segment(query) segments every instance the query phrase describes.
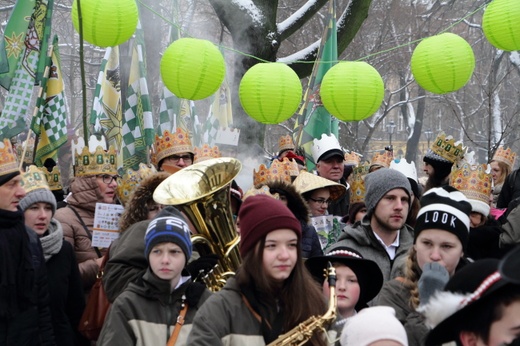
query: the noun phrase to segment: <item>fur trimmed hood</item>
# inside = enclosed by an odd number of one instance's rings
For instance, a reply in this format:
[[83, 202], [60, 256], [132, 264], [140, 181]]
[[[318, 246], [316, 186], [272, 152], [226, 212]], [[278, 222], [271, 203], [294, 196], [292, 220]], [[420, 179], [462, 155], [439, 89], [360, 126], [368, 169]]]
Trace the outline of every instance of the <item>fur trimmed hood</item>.
[[310, 213], [309, 208], [305, 200], [292, 184], [279, 180], [274, 181], [270, 181], [264, 184], [259, 185], [261, 186], [264, 185], [268, 186], [273, 194], [277, 190], [282, 191], [285, 193], [287, 200], [287, 205], [288, 207], [298, 220], [302, 221], [306, 224], [309, 223], [309, 215]]

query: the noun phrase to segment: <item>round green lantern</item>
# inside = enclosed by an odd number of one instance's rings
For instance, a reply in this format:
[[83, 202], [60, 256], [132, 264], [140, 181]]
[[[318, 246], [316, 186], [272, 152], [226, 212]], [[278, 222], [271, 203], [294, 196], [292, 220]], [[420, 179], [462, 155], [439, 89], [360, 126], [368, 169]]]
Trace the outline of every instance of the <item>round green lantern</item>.
[[487, 7], [483, 16], [483, 23], [482, 25], [484, 34], [488, 41], [494, 46], [499, 49], [507, 51], [513, 51], [520, 50], [520, 1], [516, 0], [493, 0]]
[[219, 49], [212, 43], [206, 40], [191, 38], [182, 38], [173, 42], [165, 51], [160, 63], [160, 72], [165, 86], [174, 94], [178, 97], [193, 100], [198, 100], [206, 98], [213, 94], [218, 90], [224, 79], [226, 71], [225, 61]]
[[366, 62], [359, 62], [350, 61], [346, 62], [340, 62], [329, 69], [323, 78], [321, 85], [320, 92], [321, 99], [325, 108], [333, 115], [339, 119], [345, 121], [357, 121], [362, 120], [372, 115], [380, 106], [384, 96], [384, 83], [378, 71]]
[[[136, 29], [138, 21], [138, 10], [135, 0], [80, 0], [83, 29], [83, 38], [90, 43], [102, 47], [107, 47], [120, 45], [126, 41], [132, 36]], [[77, 0], [74, 0], [72, 6], [72, 19], [75, 30], [79, 33], [79, 28]]]
[[415, 49], [411, 58], [411, 70], [418, 84], [424, 89], [437, 94], [443, 94], [455, 91], [463, 87], [470, 79], [475, 66], [475, 59], [473, 51], [468, 42], [458, 35], [450, 33], [445, 33], [427, 38], [420, 42]]
[[252, 67], [244, 74], [239, 87], [239, 96], [242, 107], [248, 115], [259, 122], [266, 124], [278, 124], [290, 118], [297, 110], [302, 98], [302, 86], [299, 77], [290, 67], [283, 63], [258, 63]]

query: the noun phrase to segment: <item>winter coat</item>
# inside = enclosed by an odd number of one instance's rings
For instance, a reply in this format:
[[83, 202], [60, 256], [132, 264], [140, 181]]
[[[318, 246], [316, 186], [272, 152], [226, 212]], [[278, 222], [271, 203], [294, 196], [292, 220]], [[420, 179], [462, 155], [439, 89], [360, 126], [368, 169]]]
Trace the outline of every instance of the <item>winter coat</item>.
[[[488, 258], [492, 258], [501, 259], [511, 248], [512, 243], [502, 249], [500, 246], [500, 239], [503, 232], [504, 231], [499, 222], [489, 217], [484, 225], [474, 228], [470, 228], [469, 237], [465, 255], [473, 260]], [[517, 222], [516, 225], [520, 226]]]
[[102, 280], [105, 291], [110, 302], [114, 302], [117, 297], [127, 286], [130, 282], [134, 282], [143, 275], [148, 267], [148, 262], [144, 254], [145, 250], [145, 243], [144, 238], [149, 221], [145, 220], [137, 223], [131, 226], [122, 233], [120, 237], [111, 244], [109, 258], [105, 266], [104, 274]]
[[[62, 246], [58, 253], [53, 255], [46, 263], [48, 282], [50, 297], [50, 306], [53, 326], [57, 345], [70, 346], [79, 344], [81, 337], [77, 332], [77, 328], [85, 306], [85, 299], [80, 275], [73, 248], [70, 244], [62, 239], [60, 239]], [[60, 223], [53, 220], [48, 228], [61, 228]]]
[[323, 252], [319, 238], [315, 228], [310, 224], [300, 220], [302, 229], [302, 247], [301, 245], [302, 253], [302, 258], [308, 258], [318, 256], [322, 256]]
[[507, 176], [504, 182], [496, 204], [497, 208], [507, 208], [510, 202], [519, 197], [520, 197], [520, 183], [519, 168]]
[[210, 297], [198, 311], [194, 319], [192, 328], [187, 344], [191, 346], [204, 345], [202, 346], [212, 345], [241, 346], [245, 345], [252, 346], [256, 346], [265, 345], [261, 330], [261, 324], [244, 302], [239, 286], [234, 278], [228, 279], [224, 288]]
[[144, 346], [153, 345], [165, 345], [170, 337], [176, 324], [183, 300], [185, 295], [188, 308], [175, 345], [187, 345], [186, 340], [191, 330], [193, 319], [200, 307], [211, 295], [204, 285], [192, 283], [188, 273], [183, 271], [183, 278], [187, 280], [171, 293], [170, 281], [158, 279], [149, 268], [137, 283], [130, 283], [123, 293], [118, 296], [109, 311], [99, 338], [97, 342], [97, 346], [119, 346], [140, 345]]
[[515, 202], [510, 203], [508, 212], [505, 221], [502, 225], [502, 232], [499, 237], [499, 244], [500, 248], [509, 248], [519, 243], [520, 243], [520, 208], [518, 202], [520, 202], [519, 200], [515, 200]]
[[[342, 217], [346, 215], [348, 215], [350, 203], [350, 189], [347, 189], [347, 192], [343, 197], [329, 205], [327, 210], [328, 210], [329, 215], [339, 216]], [[344, 178], [340, 179], [339, 183], [347, 187], [348, 185], [345, 179], [342, 179]]]
[[347, 246], [357, 251], [362, 255], [364, 259], [368, 259], [377, 263], [383, 274], [384, 281], [387, 281], [399, 275], [401, 268], [393, 263], [396, 262], [401, 263], [406, 256], [409, 249], [412, 245], [414, 240], [413, 229], [409, 226], [405, 224], [400, 230], [399, 237], [399, 246], [396, 250], [396, 256], [392, 261], [383, 246], [375, 236], [370, 225], [370, 218], [366, 215], [361, 222], [357, 222], [352, 225], [348, 225], [343, 229], [344, 233], [339, 237], [338, 242], [327, 249], [327, 253], [341, 246]]
[[389, 306], [395, 309], [397, 319], [404, 325], [408, 338], [409, 346], [422, 346], [429, 331], [428, 327], [424, 324], [424, 317], [418, 312], [413, 309], [409, 304], [410, 292], [401, 280], [394, 279], [389, 281], [385, 282], [377, 298], [376, 305], [380, 305]]
[[36, 300], [29, 308], [8, 320], [0, 320], [0, 345], [5, 346], [51, 346], [56, 345], [53, 330], [49, 305], [49, 295], [47, 273], [43, 253], [40, 242], [36, 233], [27, 227], [25, 228], [29, 238], [29, 247], [35, 274], [34, 289]]
[[[96, 203], [102, 200], [102, 196], [99, 188], [97, 184], [95, 175], [86, 177], [76, 177], [70, 187], [72, 195], [67, 198], [68, 207], [58, 209], [54, 217], [62, 224], [65, 239], [73, 246], [76, 256], [83, 284], [86, 292], [90, 290], [95, 281], [99, 268], [95, 260], [99, 257], [92, 245], [92, 230]], [[88, 233], [74, 212], [70, 207], [74, 208], [89, 231]], [[100, 249], [103, 256], [107, 249]]]

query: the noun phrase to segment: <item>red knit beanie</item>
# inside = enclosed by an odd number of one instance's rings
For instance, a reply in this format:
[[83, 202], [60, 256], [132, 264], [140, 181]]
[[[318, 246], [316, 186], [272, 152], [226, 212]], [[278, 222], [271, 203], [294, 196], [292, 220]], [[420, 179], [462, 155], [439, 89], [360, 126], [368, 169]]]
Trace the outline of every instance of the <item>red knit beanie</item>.
[[255, 195], [247, 198], [243, 203], [239, 212], [240, 232], [241, 238], [239, 248], [242, 257], [244, 257], [256, 244], [262, 238], [272, 231], [282, 229], [291, 229], [296, 233], [299, 240], [301, 237], [301, 227], [300, 223], [289, 209], [280, 201], [266, 195]]

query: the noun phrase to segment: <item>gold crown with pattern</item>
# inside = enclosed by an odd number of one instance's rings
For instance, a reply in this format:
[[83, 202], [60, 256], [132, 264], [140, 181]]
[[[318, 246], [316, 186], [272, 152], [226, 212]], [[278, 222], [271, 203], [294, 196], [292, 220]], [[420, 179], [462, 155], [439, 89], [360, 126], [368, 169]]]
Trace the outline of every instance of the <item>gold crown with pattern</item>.
[[375, 153], [372, 158], [371, 165], [372, 166], [376, 165], [388, 168], [390, 167], [390, 164], [393, 159], [393, 151], [389, 150], [382, 150]]
[[126, 205], [130, 198], [131, 193], [140, 185], [142, 181], [151, 176], [157, 172], [156, 168], [152, 165], [148, 165], [140, 162], [138, 170], [134, 170], [130, 168], [121, 173], [122, 177], [118, 183], [117, 190], [118, 196], [123, 205]]
[[117, 174], [117, 161], [115, 149], [111, 146], [108, 151], [105, 151], [102, 146], [97, 146], [94, 152], [91, 152], [88, 147], [84, 147], [80, 154], [75, 153], [75, 166], [74, 168], [76, 177], [104, 174], [110, 174], [114, 175]]
[[490, 167], [486, 164], [476, 165], [472, 165], [465, 163], [459, 166], [454, 165], [451, 172], [449, 184], [463, 193], [469, 200], [476, 200], [489, 205], [489, 199], [492, 189], [492, 177], [490, 173]]
[[252, 196], [259, 195], [267, 195], [275, 199], [280, 200], [280, 196], [279, 193], [271, 194], [269, 186], [265, 185], [263, 185], [258, 188], [252, 187], [247, 191], [246, 192], [242, 198], [242, 201], [244, 201], [248, 198]]
[[501, 146], [499, 147], [498, 147], [493, 157], [492, 161], [499, 161], [504, 163], [509, 166], [511, 170], [513, 169], [516, 159], [516, 153], [511, 150], [510, 148], [504, 149], [505, 148]]
[[430, 149], [433, 153], [439, 156], [443, 159], [452, 163], [455, 163], [463, 159], [467, 149], [461, 142], [455, 142], [452, 136], [446, 136], [446, 134], [442, 132], [437, 137], [433, 143]]
[[9, 139], [4, 139], [3, 142], [0, 142], [0, 176], [19, 171], [17, 159], [11, 143]]
[[295, 177], [299, 175], [299, 168], [298, 164], [295, 159], [290, 159], [286, 157], [284, 157], [281, 162], [279, 159], [272, 160], [274, 164], [276, 162], [277, 165], [279, 165], [280, 161], [284, 168], [288, 173], [291, 177]]
[[48, 185], [50, 190], [52, 191], [56, 191], [63, 190], [63, 188], [61, 180], [61, 174], [59, 169], [57, 165], [53, 167], [52, 171], [49, 172], [46, 167], [40, 167], [41, 171], [46, 175]]
[[361, 156], [358, 154], [352, 151], [348, 153], [345, 153], [344, 158], [344, 163], [345, 165], [356, 166], [359, 164], [361, 160]]
[[169, 156], [176, 154], [186, 153], [186, 152], [194, 154], [192, 145], [191, 140], [188, 133], [180, 128], [177, 128], [175, 132], [172, 133], [167, 130], [165, 130], [162, 137], [156, 135], [155, 140], [155, 163], [157, 164], [163, 159]]
[[39, 189], [43, 189], [50, 190], [47, 180], [46, 174], [39, 168], [34, 165], [31, 165], [26, 172], [22, 174], [21, 186], [23, 187], [26, 193], [28, 193]]
[[289, 135], [285, 135], [287, 136], [281, 136], [278, 143], [279, 153], [285, 150], [294, 150], [295, 148], [295, 146], [292, 137]]
[[253, 184], [254, 186], [268, 182], [280, 180], [288, 183], [292, 182], [291, 176], [289, 171], [288, 171], [283, 163], [277, 160], [273, 160], [271, 165], [268, 169], [263, 163], [258, 167], [258, 171], [253, 170]]
[[22, 160], [22, 156], [24, 148], [27, 144], [27, 148], [22, 162], [29, 164], [33, 163], [35, 140], [32, 136], [29, 139], [23, 142], [16, 146], [17, 157], [19, 162], [21, 162]]
[[369, 173], [370, 164], [367, 162], [363, 162], [363, 163], [353, 168], [353, 171], [350, 178], [350, 191], [351, 189], [350, 198], [350, 204], [364, 202], [366, 191], [364, 180], [365, 176]]
[[195, 163], [207, 160], [213, 158], [220, 158], [221, 156], [220, 150], [219, 150], [218, 146], [215, 146], [211, 147], [207, 144], [204, 144], [201, 148], [195, 147], [194, 150], [195, 154], [194, 163]]

